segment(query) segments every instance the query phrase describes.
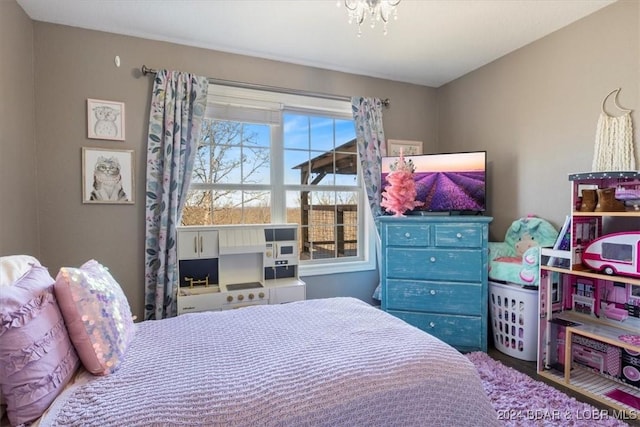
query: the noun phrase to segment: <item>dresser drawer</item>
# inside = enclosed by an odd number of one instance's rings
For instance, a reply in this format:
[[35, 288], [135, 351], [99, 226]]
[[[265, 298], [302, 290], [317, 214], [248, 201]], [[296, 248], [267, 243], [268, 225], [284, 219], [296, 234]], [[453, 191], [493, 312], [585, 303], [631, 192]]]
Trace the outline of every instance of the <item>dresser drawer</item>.
[[481, 315], [486, 308], [482, 303], [482, 283], [466, 283], [438, 282], [407, 280], [388, 280], [383, 297], [386, 309], [425, 311], [439, 313], [443, 313], [475, 315]]
[[442, 247], [469, 248], [480, 248], [483, 246], [484, 236], [484, 226], [480, 224], [437, 224], [435, 227], [435, 247]]
[[442, 249], [417, 248], [409, 249], [387, 247], [384, 253], [384, 278], [428, 280], [448, 280], [464, 282], [480, 282], [486, 274], [487, 267], [483, 261], [483, 250], [463, 249], [452, 250]]
[[390, 310], [389, 313], [426, 332], [444, 341], [450, 345], [460, 350], [467, 349], [476, 349], [483, 348], [482, 337], [482, 321], [480, 317], [468, 316], [460, 316]]
[[430, 236], [431, 226], [427, 224], [387, 224], [385, 229], [386, 233], [385, 244], [388, 246], [406, 246], [410, 247], [423, 246], [428, 246], [430, 243]]

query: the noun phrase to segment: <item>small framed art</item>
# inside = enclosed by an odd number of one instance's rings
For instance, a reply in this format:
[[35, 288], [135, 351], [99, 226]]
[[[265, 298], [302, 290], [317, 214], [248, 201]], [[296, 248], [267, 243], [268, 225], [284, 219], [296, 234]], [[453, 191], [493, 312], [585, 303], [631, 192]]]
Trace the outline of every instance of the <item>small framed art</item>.
[[93, 99], [87, 99], [87, 120], [88, 138], [93, 139], [116, 140], [125, 141], [125, 104], [121, 102], [108, 101]]
[[83, 203], [134, 204], [134, 150], [125, 150], [82, 147], [82, 197]]
[[389, 139], [387, 142], [387, 156], [399, 156], [402, 149], [403, 155], [418, 155], [422, 154], [422, 141], [398, 140], [393, 140]]

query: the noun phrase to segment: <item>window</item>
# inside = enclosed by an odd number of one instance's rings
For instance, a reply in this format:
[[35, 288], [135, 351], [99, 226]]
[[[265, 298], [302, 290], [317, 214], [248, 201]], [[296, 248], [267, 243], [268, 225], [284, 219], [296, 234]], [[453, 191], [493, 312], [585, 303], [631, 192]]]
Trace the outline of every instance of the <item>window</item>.
[[623, 262], [629, 262], [629, 263], [633, 261], [633, 246], [629, 244], [610, 243], [602, 242], [602, 259], [607, 260], [611, 260]]
[[355, 271], [375, 268], [369, 255], [374, 253], [366, 230], [371, 227], [370, 214], [365, 215], [366, 197], [360, 178], [360, 166], [357, 155], [355, 131], [349, 102], [215, 85], [210, 85], [206, 118], [203, 122], [200, 141], [194, 162], [192, 180], [182, 217], [182, 225], [281, 223], [299, 223], [300, 275], [325, 274], [342, 271]]

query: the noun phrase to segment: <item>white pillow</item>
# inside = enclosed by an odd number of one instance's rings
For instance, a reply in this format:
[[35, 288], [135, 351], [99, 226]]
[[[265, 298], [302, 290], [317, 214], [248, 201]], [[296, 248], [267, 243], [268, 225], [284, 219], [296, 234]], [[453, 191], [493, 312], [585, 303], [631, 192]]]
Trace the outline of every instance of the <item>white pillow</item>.
[[32, 268], [32, 266], [41, 266], [40, 262], [35, 257], [27, 255], [12, 255], [8, 256], [0, 257], [0, 287], [13, 285], [16, 282]]

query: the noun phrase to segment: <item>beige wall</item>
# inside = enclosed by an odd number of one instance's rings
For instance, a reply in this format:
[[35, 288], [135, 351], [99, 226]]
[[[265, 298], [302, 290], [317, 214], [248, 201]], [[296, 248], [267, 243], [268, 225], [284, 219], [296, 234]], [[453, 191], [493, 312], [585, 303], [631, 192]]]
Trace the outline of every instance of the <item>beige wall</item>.
[[438, 89], [439, 123], [439, 150], [487, 149], [489, 162], [489, 214], [495, 217], [490, 231], [493, 240], [502, 240], [507, 228], [515, 218], [532, 213], [548, 219], [560, 227], [570, 207], [570, 185], [567, 177], [569, 173], [591, 171], [596, 128], [603, 98], [614, 88], [622, 88], [619, 99], [621, 105], [634, 111], [632, 116], [635, 126], [636, 159], [640, 169], [640, 146], [638, 129], [640, 122], [640, 1], [621, 1], [608, 7]]
[[[216, 78], [306, 90], [320, 93], [373, 96], [391, 99], [391, 108], [385, 111], [386, 135], [391, 138], [423, 140], [434, 144], [437, 136], [435, 89], [364, 77], [189, 47], [57, 25], [35, 22], [35, 53], [36, 133], [38, 144], [38, 170], [43, 179], [38, 180], [41, 218], [40, 232], [42, 261], [55, 270], [64, 265], [78, 265], [90, 258], [95, 258], [110, 268], [113, 274], [123, 287], [136, 314], [140, 316], [143, 310], [144, 274], [145, 150], [152, 78], [141, 76], [139, 70], [142, 64], [155, 68], [177, 69]], [[81, 203], [81, 147], [123, 148], [135, 150], [136, 201], [134, 205], [90, 205]], [[126, 106], [126, 142], [119, 142], [87, 139], [86, 98], [92, 98], [124, 102]], [[342, 283], [341, 293], [369, 300], [377, 281], [377, 274], [373, 270], [345, 283], [342, 276], [305, 278], [308, 284], [308, 296], [312, 298], [335, 295], [334, 289], [326, 283], [334, 281]], [[117, 54], [121, 60], [121, 68], [116, 67], [113, 60]]]
[[35, 118], [34, 106], [33, 65], [33, 27], [31, 21], [21, 8], [13, 1], [0, 1], [0, 70], [0, 255], [23, 253], [39, 256], [37, 209]]

